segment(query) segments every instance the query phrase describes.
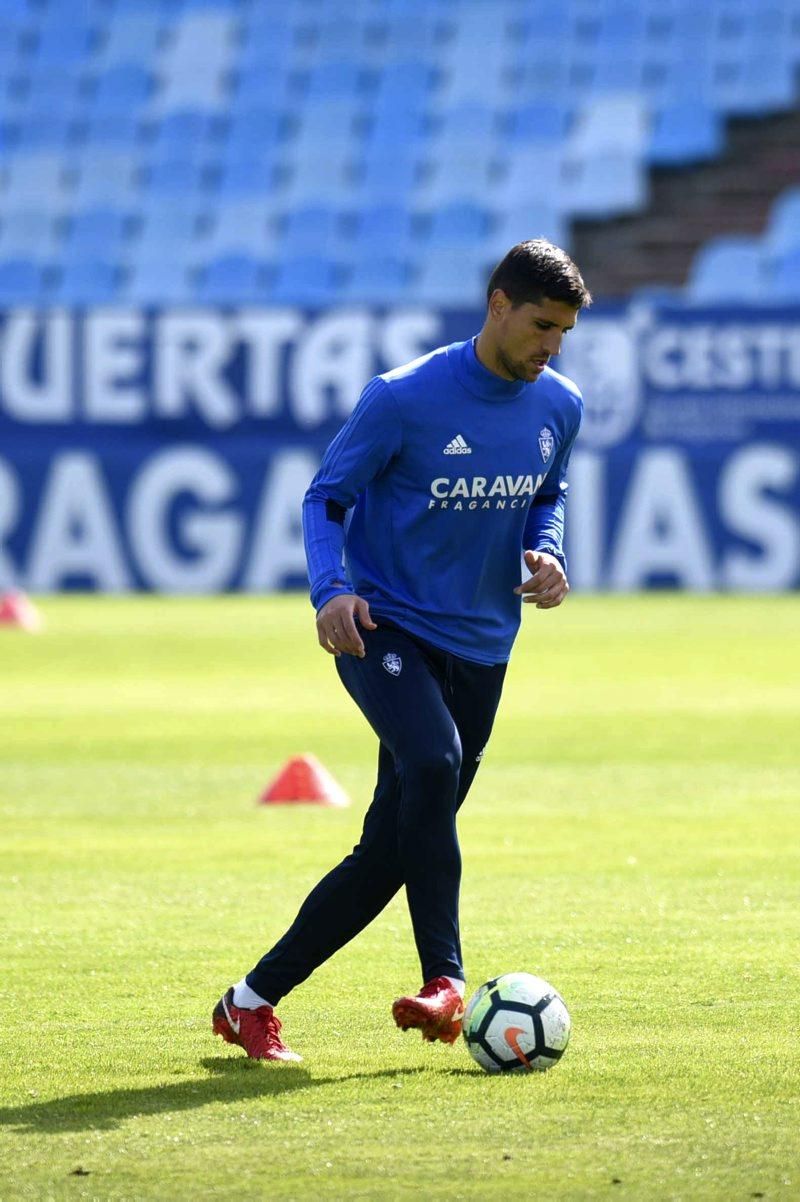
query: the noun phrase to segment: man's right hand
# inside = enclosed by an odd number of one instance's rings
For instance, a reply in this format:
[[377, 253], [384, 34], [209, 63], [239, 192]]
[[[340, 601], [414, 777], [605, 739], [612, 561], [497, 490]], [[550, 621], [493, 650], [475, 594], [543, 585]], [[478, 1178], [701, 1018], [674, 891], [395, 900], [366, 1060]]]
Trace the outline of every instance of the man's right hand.
[[334, 597], [321, 608], [317, 616], [316, 622], [319, 644], [325, 651], [337, 657], [342, 653], [355, 655], [360, 658], [365, 656], [364, 645], [356, 625], [356, 618], [362, 627], [372, 630], [378, 628], [371, 618], [367, 601], [355, 594], [342, 594]]

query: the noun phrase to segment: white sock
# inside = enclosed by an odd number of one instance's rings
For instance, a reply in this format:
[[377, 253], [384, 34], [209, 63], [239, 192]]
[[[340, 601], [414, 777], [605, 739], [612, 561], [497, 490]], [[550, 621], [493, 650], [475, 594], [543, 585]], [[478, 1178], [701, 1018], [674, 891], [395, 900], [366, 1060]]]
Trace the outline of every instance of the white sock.
[[465, 995], [465, 981], [457, 978], [447, 977], [446, 978], [453, 988], [458, 992], [459, 996], [463, 999]]
[[272, 1004], [264, 999], [249, 987], [245, 978], [244, 978], [233, 987], [233, 1000], [235, 1005], [240, 1008], [255, 1009], [265, 1005], [272, 1006]]

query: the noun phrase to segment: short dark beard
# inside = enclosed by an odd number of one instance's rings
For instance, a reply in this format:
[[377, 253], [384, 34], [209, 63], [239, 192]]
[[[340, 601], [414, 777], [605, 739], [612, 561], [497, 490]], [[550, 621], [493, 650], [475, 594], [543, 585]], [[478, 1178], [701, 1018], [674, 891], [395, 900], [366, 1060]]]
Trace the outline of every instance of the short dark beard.
[[498, 346], [496, 353], [497, 359], [507, 373], [512, 377], [512, 381], [531, 383], [532, 382], [525, 374], [520, 374], [519, 365], [510, 360]]

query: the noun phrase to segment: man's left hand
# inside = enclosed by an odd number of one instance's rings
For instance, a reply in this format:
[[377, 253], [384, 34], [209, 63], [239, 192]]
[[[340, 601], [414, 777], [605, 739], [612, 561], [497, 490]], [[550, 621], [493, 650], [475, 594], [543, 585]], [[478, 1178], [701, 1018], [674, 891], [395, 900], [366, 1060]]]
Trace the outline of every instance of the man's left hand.
[[515, 593], [522, 596], [523, 603], [535, 603], [537, 608], [544, 609], [553, 608], [561, 604], [570, 589], [565, 572], [559, 561], [553, 556], [545, 552], [527, 550], [523, 553], [525, 562], [532, 575], [528, 580], [514, 589]]

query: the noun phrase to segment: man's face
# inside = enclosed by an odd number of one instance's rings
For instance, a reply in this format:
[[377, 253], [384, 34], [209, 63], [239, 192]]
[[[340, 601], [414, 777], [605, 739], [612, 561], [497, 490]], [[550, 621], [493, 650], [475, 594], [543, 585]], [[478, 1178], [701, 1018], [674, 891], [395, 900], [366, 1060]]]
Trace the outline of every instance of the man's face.
[[537, 380], [551, 357], [560, 353], [563, 335], [575, 326], [579, 310], [564, 302], [543, 297], [540, 303], [524, 302], [515, 308], [502, 291], [498, 290], [493, 294], [490, 309], [493, 320], [497, 361], [507, 378], [529, 382]]

